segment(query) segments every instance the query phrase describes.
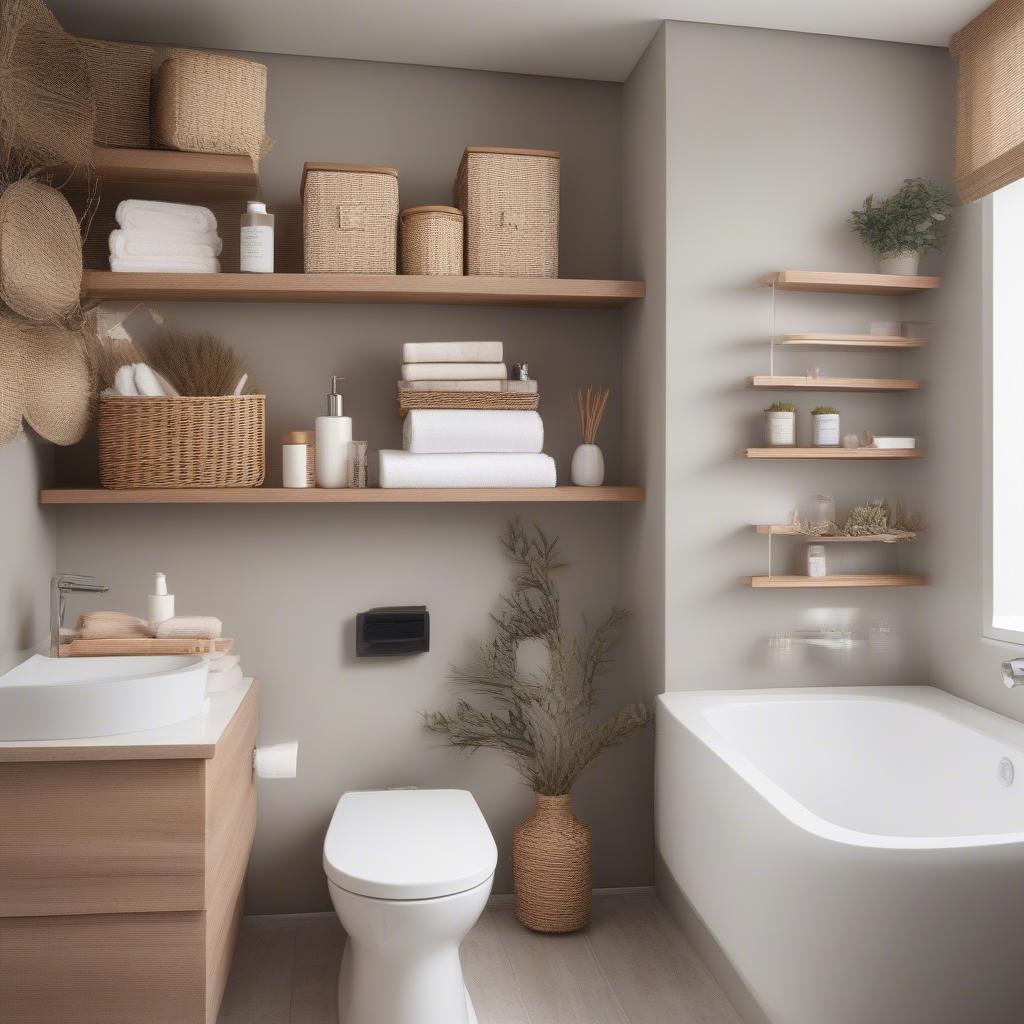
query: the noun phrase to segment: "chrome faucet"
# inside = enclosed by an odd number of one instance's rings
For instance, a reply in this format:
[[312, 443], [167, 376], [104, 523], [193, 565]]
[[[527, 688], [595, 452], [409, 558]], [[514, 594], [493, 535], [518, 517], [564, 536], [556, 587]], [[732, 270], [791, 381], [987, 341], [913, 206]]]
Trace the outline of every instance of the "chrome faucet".
[[1015, 658], [1003, 663], [1001, 667], [1002, 673], [1002, 678], [1005, 686], [1012, 689], [1020, 686], [1024, 686], [1024, 658]]
[[106, 593], [110, 587], [99, 583], [93, 576], [71, 574], [59, 574], [51, 578], [50, 593], [50, 656], [55, 657], [59, 656], [59, 648], [65, 613], [65, 595], [72, 592]]

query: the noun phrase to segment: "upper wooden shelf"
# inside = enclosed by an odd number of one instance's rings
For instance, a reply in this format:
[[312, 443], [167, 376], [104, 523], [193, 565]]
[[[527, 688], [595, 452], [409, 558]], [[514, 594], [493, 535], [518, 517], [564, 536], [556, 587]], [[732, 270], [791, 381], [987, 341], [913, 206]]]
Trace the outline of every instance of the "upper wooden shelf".
[[748, 385], [754, 389], [773, 390], [841, 391], [850, 392], [906, 392], [920, 389], [922, 381], [913, 379], [861, 378], [844, 378], [758, 375], [748, 378]]
[[93, 157], [95, 174], [104, 182], [140, 185], [178, 190], [199, 191], [206, 196], [255, 194], [260, 189], [260, 178], [250, 157], [207, 153], [194, 153], [152, 149], [111, 148], [96, 146]]
[[766, 274], [760, 279], [763, 285], [773, 286], [779, 290], [897, 296], [906, 295], [939, 288], [943, 280], [939, 277], [890, 275], [871, 273], [805, 271], [783, 270]]
[[777, 447], [754, 447], [745, 449], [745, 457], [751, 459], [765, 459], [769, 460], [792, 459], [861, 460], [886, 460], [915, 459], [921, 457], [920, 449], [887, 449], [865, 448], [848, 449], [840, 447], [795, 447], [779, 446]]
[[754, 576], [745, 578], [746, 585], [756, 589], [833, 588], [892, 587], [916, 587], [927, 586], [927, 576], [908, 574], [879, 575], [837, 575], [820, 577], [798, 576]]
[[622, 503], [644, 501], [645, 488], [634, 486], [610, 486], [596, 487], [558, 486], [551, 488], [485, 488], [389, 489], [373, 488], [351, 489], [292, 489], [269, 487], [247, 488], [184, 488], [117, 490], [100, 488], [86, 489], [45, 489], [39, 494], [42, 505], [201, 504], [340, 504], [386, 503], [397, 504], [420, 503], [566, 503]]
[[866, 334], [840, 334], [819, 333], [815, 334], [787, 334], [775, 340], [777, 345], [788, 347], [841, 348], [866, 349], [910, 349], [922, 347], [927, 343], [927, 338], [912, 338], [900, 336], [882, 336]]
[[86, 271], [83, 280], [82, 300], [143, 301], [301, 302], [430, 304], [598, 308], [620, 308], [646, 295], [644, 281], [488, 277], [478, 276], [437, 277], [433, 276], [317, 274], [153, 274]]

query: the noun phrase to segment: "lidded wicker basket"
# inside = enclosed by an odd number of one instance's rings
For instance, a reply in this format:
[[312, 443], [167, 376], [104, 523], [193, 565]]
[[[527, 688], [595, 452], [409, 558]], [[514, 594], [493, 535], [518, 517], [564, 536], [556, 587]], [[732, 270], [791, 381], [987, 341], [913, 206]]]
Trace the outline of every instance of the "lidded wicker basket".
[[411, 275], [462, 276], [464, 267], [463, 250], [464, 218], [459, 208], [445, 206], [419, 206], [402, 211], [400, 222], [401, 258], [402, 274]]
[[470, 147], [465, 150], [455, 183], [455, 203], [464, 213], [466, 224], [466, 270], [469, 275], [554, 278], [558, 276], [558, 250], [560, 153], [552, 151], [481, 147]]
[[101, 396], [99, 403], [99, 461], [101, 485], [110, 489], [233, 487], [256, 487], [263, 483], [265, 472], [265, 396], [261, 395], [203, 397], [137, 397]]
[[399, 201], [398, 170], [390, 167], [329, 163], [306, 163], [303, 170], [302, 189], [304, 244], [304, 270], [309, 273], [397, 274], [397, 236]]
[[96, 113], [94, 136], [96, 144], [114, 147], [145, 148], [150, 145], [150, 94], [154, 49], [148, 46], [91, 39], [80, 39], [95, 97]]

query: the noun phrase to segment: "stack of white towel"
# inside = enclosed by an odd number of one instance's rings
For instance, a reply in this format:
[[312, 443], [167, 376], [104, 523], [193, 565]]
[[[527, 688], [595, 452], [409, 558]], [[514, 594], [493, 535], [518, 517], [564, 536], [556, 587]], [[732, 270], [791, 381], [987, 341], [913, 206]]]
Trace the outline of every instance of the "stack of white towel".
[[110, 265], [112, 271], [123, 272], [179, 273], [215, 273], [220, 271], [219, 256], [223, 247], [213, 212], [205, 207], [146, 200], [124, 200], [118, 204], [115, 215], [118, 226], [109, 236]]
[[[555, 461], [543, 453], [543, 422], [537, 412], [493, 409], [412, 409], [406, 415], [403, 432], [403, 449], [380, 451], [380, 487], [389, 488], [555, 487], [556, 481]], [[443, 390], [500, 390], [493, 385], [521, 383], [507, 381], [507, 368], [502, 360], [502, 342], [407, 343], [403, 351], [402, 383], [407, 386], [427, 382], [449, 384]], [[423, 387], [427, 390], [442, 390], [436, 387]], [[491, 382], [491, 388], [479, 386]]]

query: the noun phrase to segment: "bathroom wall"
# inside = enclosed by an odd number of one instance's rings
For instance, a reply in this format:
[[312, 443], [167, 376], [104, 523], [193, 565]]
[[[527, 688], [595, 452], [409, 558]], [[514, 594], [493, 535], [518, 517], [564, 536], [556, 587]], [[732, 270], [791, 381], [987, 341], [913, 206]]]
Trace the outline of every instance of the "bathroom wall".
[[[157, 507], [60, 509], [59, 564], [96, 573], [112, 584], [109, 605], [139, 612], [154, 569], [167, 571], [181, 611], [217, 613], [236, 640], [246, 670], [263, 681], [261, 742], [300, 740], [300, 779], [261, 784], [259, 823], [249, 882], [249, 913], [316, 911], [329, 906], [320, 864], [322, 837], [335, 803], [345, 789], [398, 785], [463, 786], [473, 790], [498, 840], [501, 856], [495, 892], [510, 891], [510, 830], [531, 808], [531, 796], [499, 755], [483, 752], [470, 758], [446, 749], [422, 728], [420, 713], [450, 702], [449, 669], [468, 655], [471, 640], [489, 636], [489, 618], [511, 573], [497, 540], [508, 518], [517, 515], [560, 537], [571, 568], [564, 575], [566, 623], [626, 601], [623, 571], [627, 511], [613, 506], [426, 505], [418, 507]], [[570, 277], [620, 276], [622, 89], [619, 85], [269, 55], [268, 131], [277, 140], [262, 169], [270, 209], [296, 208], [303, 161], [365, 162], [399, 167], [402, 206], [449, 202], [452, 182], [465, 144], [550, 148], [562, 151], [562, 275]], [[268, 398], [268, 482], [280, 480], [280, 434], [310, 424], [322, 410], [331, 372], [343, 374], [346, 411], [372, 450], [401, 445], [394, 393], [402, 341], [501, 338], [509, 361], [527, 361], [541, 388], [547, 451], [556, 457], [563, 481], [577, 440], [568, 402], [572, 388], [589, 383], [609, 385], [614, 393], [602, 437], [610, 482], [638, 480], [643, 469], [622, 456], [622, 315], [618, 312], [457, 307], [182, 304], [160, 309], [176, 325], [213, 331], [244, 354]], [[611, 752], [577, 788], [578, 812], [594, 826], [596, 886], [651, 883], [650, 744], [640, 742]], [[376, 605], [428, 604], [432, 620], [432, 651], [409, 660], [357, 661], [353, 655], [356, 612]], [[625, 653], [608, 678], [608, 705], [645, 693], [647, 665], [632, 664]], [[64, 482], [89, 471], [91, 455], [86, 447], [64, 463]], [[74, 607], [97, 607], [96, 599], [82, 597]]]

